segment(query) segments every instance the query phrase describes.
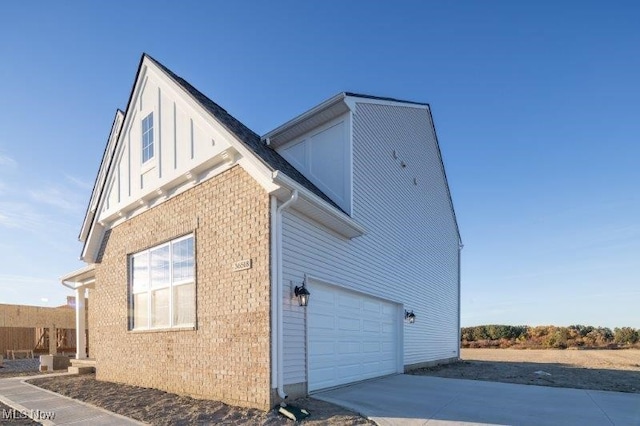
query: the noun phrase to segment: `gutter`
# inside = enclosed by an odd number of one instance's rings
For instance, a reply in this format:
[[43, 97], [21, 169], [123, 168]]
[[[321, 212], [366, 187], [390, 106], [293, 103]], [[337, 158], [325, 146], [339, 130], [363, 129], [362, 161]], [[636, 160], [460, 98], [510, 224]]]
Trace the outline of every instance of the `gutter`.
[[62, 285], [63, 285], [68, 288], [74, 290], [76, 290], [76, 286], [73, 286], [72, 284], [65, 281], [61, 281]]
[[[342, 232], [345, 232], [344, 236], [351, 239], [365, 234], [365, 228], [359, 224], [340, 209], [329, 204], [324, 200], [299, 184], [295, 181], [277, 169], [271, 174], [272, 181], [276, 184], [284, 187], [294, 192], [298, 192], [301, 197], [314, 205], [318, 210], [340, 222], [343, 226]], [[335, 231], [340, 232], [334, 229]]]
[[300, 123], [326, 109], [343, 100], [346, 96], [346, 92], [341, 92], [309, 110], [299, 115], [283, 124], [261, 137], [261, 139], [265, 144], [269, 145], [272, 143], [271, 139]]
[[271, 285], [272, 305], [275, 315], [272, 315], [272, 330], [277, 331], [273, 334], [272, 343], [272, 359], [275, 358], [276, 362], [272, 362], [275, 372], [272, 377], [272, 384], [276, 385], [278, 396], [283, 400], [288, 397], [283, 388], [284, 384], [283, 369], [283, 305], [282, 264], [282, 212], [297, 201], [299, 195], [298, 190], [292, 190], [290, 198], [278, 207], [276, 196], [271, 196], [271, 211], [274, 212], [271, 216], [271, 244], [272, 254], [271, 265], [272, 271], [271, 276], [272, 280]]

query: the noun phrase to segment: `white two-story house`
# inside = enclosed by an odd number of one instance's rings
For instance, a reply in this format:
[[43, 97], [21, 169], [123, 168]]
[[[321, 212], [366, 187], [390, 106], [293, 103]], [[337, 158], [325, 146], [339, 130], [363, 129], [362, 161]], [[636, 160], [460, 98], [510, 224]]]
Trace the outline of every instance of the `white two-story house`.
[[184, 80], [147, 55], [143, 55], [125, 111], [117, 111], [81, 231], [82, 257], [88, 266], [63, 278], [82, 298], [88, 288], [91, 357], [99, 380], [120, 382], [266, 409], [283, 398], [303, 395], [327, 388], [458, 359], [460, 318], [460, 236], [429, 105], [343, 92], [260, 137]]

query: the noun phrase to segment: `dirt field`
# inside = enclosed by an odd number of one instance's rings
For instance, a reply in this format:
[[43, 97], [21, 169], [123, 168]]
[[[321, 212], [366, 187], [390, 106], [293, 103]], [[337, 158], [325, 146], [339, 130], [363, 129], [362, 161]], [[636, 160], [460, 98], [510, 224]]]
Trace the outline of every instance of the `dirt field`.
[[433, 368], [417, 370], [412, 374], [419, 374], [450, 378], [456, 378], [561, 387], [640, 393], [640, 350], [635, 349], [619, 350], [527, 350], [505, 349], [462, 349], [462, 362]]

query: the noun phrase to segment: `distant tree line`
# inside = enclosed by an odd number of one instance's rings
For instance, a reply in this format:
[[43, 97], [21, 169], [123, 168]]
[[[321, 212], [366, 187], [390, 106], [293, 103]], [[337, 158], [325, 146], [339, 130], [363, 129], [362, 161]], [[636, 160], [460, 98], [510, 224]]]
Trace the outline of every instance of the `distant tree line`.
[[471, 327], [462, 327], [461, 332], [461, 345], [465, 348], [485, 348], [489, 347], [500, 348], [554, 348], [558, 349], [573, 348], [613, 348], [640, 347], [640, 330], [629, 327], [614, 328], [586, 326], [582, 325], [572, 325], [568, 327], [548, 326], [538, 326], [483, 325]]

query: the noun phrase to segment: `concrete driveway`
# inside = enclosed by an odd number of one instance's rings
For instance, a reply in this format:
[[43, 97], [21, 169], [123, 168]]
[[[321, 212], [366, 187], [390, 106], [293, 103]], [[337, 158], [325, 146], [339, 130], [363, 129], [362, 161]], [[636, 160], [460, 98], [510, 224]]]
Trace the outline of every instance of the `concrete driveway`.
[[625, 425], [640, 425], [640, 394], [560, 388], [441, 378], [424, 376], [396, 375], [314, 394], [313, 397], [351, 409], [381, 425], [466, 425], [475, 424], [540, 426], [545, 425]]

